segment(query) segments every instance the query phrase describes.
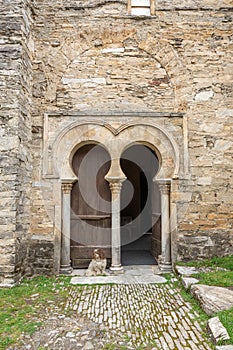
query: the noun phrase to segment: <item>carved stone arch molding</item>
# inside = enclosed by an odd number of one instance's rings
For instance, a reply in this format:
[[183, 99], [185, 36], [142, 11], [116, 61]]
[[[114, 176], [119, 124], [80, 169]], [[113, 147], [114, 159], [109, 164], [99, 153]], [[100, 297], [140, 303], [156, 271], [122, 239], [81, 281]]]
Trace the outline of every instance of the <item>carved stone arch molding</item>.
[[87, 122], [77, 122], [73, 123], [64, 129], [58, 136], [53, 144], [52, 149], [53, 172], [58, 175], [58, 177], [62, 179], [73, 178], [75, 177], [71, 165], [73, 156], [77, 149], [86, 143], [94, 143], [99, 144], [106, 149], [111, 156], [111, 151], [108, 144], [114, 136], [111, 131], [104, 127], [102, 123], [89, 121]]
[[141, 143], [150, 147], [154, 150], [158, 158], [159, 162], [159, 170], [155, 177], [156, 179], [165, 178], [170, 179], [178, 177], [180, 165], [180, 155], [179, 148], [177, 144], [171, 135], [162, 127], [155, 123], [138, 122], [134, 123], [129, 123], [124, 127], [116, 138], [118, 138], [122, 141], [118, 143], [122, 146], [118, 150], [119, 159], [126, 148], [135, 143]]
[[[165, 178], [174, 178], [178, 177], [180, 165], [180, 154], [178, 145], [170, 134], [163, 128], [159, 125], [152, 123], [138, 122], [123, 124], [117, 128], [106, 122], [89, 121], [84, 123], [76, 122], [71, 124], [67, 127], [57, 136], [55, 141], [52, 146], [52, 173], [62, 179], [75, 178], [71, 164], [72, 158], [76, 150], [85, 143], [94, 143], [101, 144], [109, 153], [112, 160], [119, 159], [124, 150], [131, 144], [138, 142], [150, 145], [154, 148], [160, 162], [160, 166], [159, 171], [156, 175], [156, 179]], [[109, 172], [114, 174], [117, 170], [111, 167]]]

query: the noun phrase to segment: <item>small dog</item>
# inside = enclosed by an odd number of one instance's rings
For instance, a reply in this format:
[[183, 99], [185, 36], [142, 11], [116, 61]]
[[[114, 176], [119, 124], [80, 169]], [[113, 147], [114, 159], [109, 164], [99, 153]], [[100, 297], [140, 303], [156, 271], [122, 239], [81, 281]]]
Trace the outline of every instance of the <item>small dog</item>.
[[91, 277], [89, 276], [106, 275], [105, 269], [106, 269], [107, 262], [104, 251], [101, 249], [95, 249], [93, 252], [93, 257], [86, 272], [86, 276]]

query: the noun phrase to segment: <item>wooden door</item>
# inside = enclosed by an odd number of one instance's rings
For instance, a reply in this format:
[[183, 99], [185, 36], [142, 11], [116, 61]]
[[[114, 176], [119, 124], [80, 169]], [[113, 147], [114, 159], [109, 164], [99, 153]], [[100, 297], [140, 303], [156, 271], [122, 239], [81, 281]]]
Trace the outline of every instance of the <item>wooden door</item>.
[[103, 248], [108, 259], [110, 259], [111, 235], [111, 194], [108, 183], [104, 177], [107, 173], [110, 167], [110, 158], [108, 153], [102, 146], [92, 144], [86, 145], [79, 149], [74, 155], [72, 164], [74, 171], [78, 177], [78, 182], [74, 185], [71, 196], [71, 255], [72, 265], [74, 268], [81, 267], [87, 267], [92, 257], [93, 250], [96, 248]]

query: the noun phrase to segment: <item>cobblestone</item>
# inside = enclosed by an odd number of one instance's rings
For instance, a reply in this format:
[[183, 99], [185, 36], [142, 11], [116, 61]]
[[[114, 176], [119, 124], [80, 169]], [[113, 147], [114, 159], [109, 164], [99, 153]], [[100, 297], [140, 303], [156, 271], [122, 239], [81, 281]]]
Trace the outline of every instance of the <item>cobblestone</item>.
[[152, 344], [159, 349], [202, 349], [207, 350], [211, 350], [206, 338], [202, 335], [202, 331], [191, 310], [189, 304], [185, 303], [179, 293], [169, 285], [165, 284], [148, 284], [118, 285], [108, 285], [84, 286], [82, 290], [78, 289], [76, 294], [75, 292], [77, 287], [73, 286], [70, 292], [66, 308], [75, 311], [80, 317], [87, 316], [89, 320], [99, 324], [111, 333], [114, 340], [114, 334], [123, 339], [129, 338], [127, 344], [135, 349], [141, 346]]

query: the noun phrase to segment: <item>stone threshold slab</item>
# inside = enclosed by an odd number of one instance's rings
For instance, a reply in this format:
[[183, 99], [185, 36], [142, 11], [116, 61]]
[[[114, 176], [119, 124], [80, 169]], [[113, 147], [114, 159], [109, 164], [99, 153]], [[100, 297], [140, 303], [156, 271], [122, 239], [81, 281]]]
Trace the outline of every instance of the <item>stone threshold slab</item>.
[[146, 284], [161, 283], [165, 283], [168, 281], [164, 277], [159, 275], [157, 266], [128, 266], [124, 268], [124, 273], [119, 275], [115, 275], [109, 274], [106, 276], [99, 276], [89, 277], [85, 276], [86, 270], [74, 270], [72, 274], [74, 276], [71, 280], [71, 284], [76, 285], [82, 285], [105, 284]]

